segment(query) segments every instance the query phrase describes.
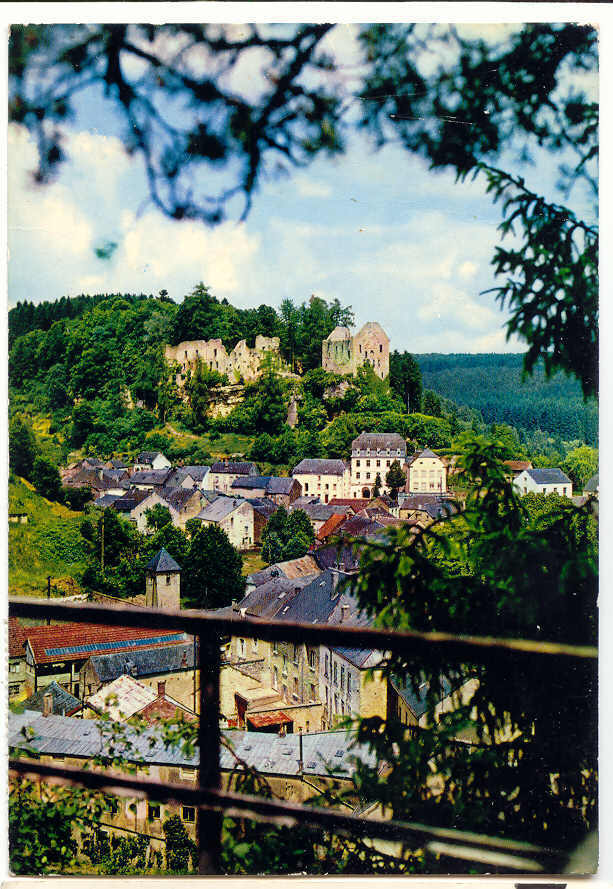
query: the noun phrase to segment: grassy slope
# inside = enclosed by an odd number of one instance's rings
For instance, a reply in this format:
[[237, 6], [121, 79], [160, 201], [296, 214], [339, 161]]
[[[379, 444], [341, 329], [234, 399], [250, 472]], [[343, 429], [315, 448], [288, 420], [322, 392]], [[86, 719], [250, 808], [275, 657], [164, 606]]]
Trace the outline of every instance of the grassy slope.
[[85, 568], [85, 547], [79, 529], [82, 513], [74, 512], [62, 505], [48, 501], [37, 494], [29, 483], [22, 479], [9, 481], [9, 512], [27, 512], [29, 519], [28, 525], [9, 524], [9, 593], [15, 595], [42, 595], [46, 589], [46, 579], [49, 574], [54, 585], [71, 592], [79, 592], [77, 578]]

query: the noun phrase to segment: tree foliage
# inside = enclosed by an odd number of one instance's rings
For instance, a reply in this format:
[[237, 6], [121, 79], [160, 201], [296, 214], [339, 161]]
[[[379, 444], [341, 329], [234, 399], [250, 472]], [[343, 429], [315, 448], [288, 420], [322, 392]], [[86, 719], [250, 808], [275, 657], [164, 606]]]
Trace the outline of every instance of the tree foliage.
[[19, 476], [31, 479], [35, 460], [37, 456], [38, 450], [33, 431], [23, 416], [16, 415], [9, 423], [9, 465], [11, 470]]
[[190, 606], [198, 608], [216, 608], [230, 605], [232, 601], [242, 598], [245, 588], [245, 581], [242, 575], [242, 556], [235, 550], [224, 531], [216, 525], [203, 526], [191, 539], [183, 564], [183, 578], [182, 591]]
[[289, 513], [284, 507], [280, 507], [269, 519], [262, 534], [262, 559], [269, 564], [301, 557], [307, 553], [315, 538], [314, 532], [310, 520], [304, 510], [296, 509]]

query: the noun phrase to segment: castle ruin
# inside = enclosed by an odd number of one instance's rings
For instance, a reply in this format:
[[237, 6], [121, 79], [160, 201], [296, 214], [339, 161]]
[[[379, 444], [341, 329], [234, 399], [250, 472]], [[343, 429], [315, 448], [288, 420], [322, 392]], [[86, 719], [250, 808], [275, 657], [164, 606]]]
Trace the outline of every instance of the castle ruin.
[[389, 338], [378, 322], [368, 322], [352, 337], [349, 327], [337, 326], [322, 343], [322, 368], [329, 372], [342, 375], [355, 375], [359, 366], [370, 364], [378, 377], [385, 379], [389, 374]]
[[175, 346], [165, 345], [165, 358], [168, 363], [178, 362], [181, 369], [176, 378], [177, 386], [182, 387], [187, 370], [195, 371], [199, 359], [210, 370], [227, 375], [230, 383], [238, 383], [241, 379], [246, 383], [255, 380], [261, 375], [263, 362], [267, 355], [270, 361], [280, 369], [282, 364], [279, 348], [279, 337], [269, 337], [257, 335], [254, 348], [249, 347], [244, 339], [239, 341], [232, 350], [228, 353], [221, 339], [185, 341]]

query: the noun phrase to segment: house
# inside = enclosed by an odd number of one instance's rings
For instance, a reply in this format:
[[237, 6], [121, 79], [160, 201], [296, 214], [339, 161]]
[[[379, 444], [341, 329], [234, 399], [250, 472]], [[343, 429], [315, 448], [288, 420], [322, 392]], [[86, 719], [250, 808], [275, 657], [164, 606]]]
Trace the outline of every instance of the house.
[[29, 697], [22, 702], [22, 706], [27, 710], [40, 712], [46, 715], [53, 713], [65, 716], [72, 716], [80, 712], [82, 708], [82, 704], [80, 700], [60, 686], [57, 682], [54, 681]]
[[508, 476], [511, 481], [519, 475], [522, 471], [533, 468], [531, 461], [521, 460], [506, 460], [502, 463], [508, 468]]
[[386, 489], [385, 478], [390, 469], [393, 462], [397, 461], [402, 466], [406, 459], [406, 442], [401, 435], [394, 433], [368, 433], [363, 431], [352, 443], [350, 479], [350, 497], [368, 499], [372, 497], [372, 493], [378, 475], [380, 479], [380, 490]]
[[170, 487], [194, 488], [198, 488], [203, 491], [209, 487], [208, 478], [211, 467], [204, 465], [187, 465], [175, 468], [166, 481], [166, 485]]
[[307, 555], [294, 559], [281, 562], [271, 565], [266, 568], [248, 575], [246, 578], [247, 583], [246, 588], [247, 593], [252, 589], [266, 583], [273, 578], [281, 576], [290, 579], [299, 578], [321, 573], [321, 571], [313, 555], [307, 554]]
[[513, 483], [521, 496], [530, 493], [547, 495], [553, 493], [572, 498], [572, 483], [569, 477], [559, 468], [535, 468], [522, 471], [515, 479]]
[[314, 502], [304, 502], [306, 498], [299, 498], [290, 506], [289, 511], [290, 512], [300, 509], [306, 513], [310, 520], [316, 535], [326, 521], [333, 515], [344, 512], [348, 516], [352, 514], [351, 507], [341, 507], [333, 506], [328, 503], [322, 503], [318, 500]]
[[131, 676], [124, 674], [85, 699], [84, 705], [86, 718], [97, 718], [102, 716], [116, 722], [124, 722], [135, 717], [150, 723], [163, 719], [173, 719], [178, 716], [192, 722], [197, 715], [187, 707], [167, 695], [165, 679], [158, 681], [156, 690], [139, 682]]
[[433, 521], [454, 514], [459, 510], [454, 500], [450, 497], [436, 493], [424, 493], [420, 494], [399, 494], [399, 517], [404, 520], [413, 521], [423, 528]]
[[231, 494], [231, 485], [237, 478], [241, 478], [259, 475], [256, 464], [249, 462], [223, 461], [212, 464], [208, 478], [208, 485], [209, 489], [226, 494]]
[[212, 502], [206, 505], [196, 517], [204, 525], [216, 525], [224, 530], [233, 546], [241, 551], [253, 547], [255, 541], [254, 518], [254, 507], [245, 499], [233, 497], [219, 497]]
[[342, 375], [355, 375], [359, 367], [366, 364], [370, 364], [375, 374], [383, 380], [389, 375], [389, 338], [378, 322], [367, 322], [354, 337], [348, 327], [337, 326], [322, 343], [322, 368], [329, 372]]
[[599, 495], [599, 473], [597, 472], [587, 481], [583, 488], [584, 494], [591, 496], [598, 499]]
[[404, 725], [426, 727], [442, 713], [450, 712], [469, 702], [478, 686], [478, 680], [474, 678], [456, 677], [456, 678], [440, 675], [439, 686], [432, 695], [430, 683], [426, 680], [415, 682], [408, 678], [392, 677], [389, 684], [390, 692], [390, 704], [389, 713]]
[[35, 692], [55, 681], [67, 690], [76, 694], [79, 682], [79, 672], [86, 660], [95, 654], [102, 654], [111, 651], [133, 652], [143, 647], [161, 647], [178, 643], [186, 640], [186, 635], [182, 632], [108, 626], [99, 624], [71, 623], [43, 627], [25, 628], [26, 679], [25, 683], [28, 693]]
[[134, 473], [144, 471], [171, 469], [171, 463], [163, 453], [156, 451], [148, 451], [139, 453], [135, 461], [133, 469]]
[[135, 471], [131, 477], [127, 478], [124, 482], [124, 490], [134, 488], [137, 490], [158, 490], [166, 485], [171, 473], [169, 468], [158, 470], [141, 470]]
[[340, 527], [347, 519], [347, 515], [344, 513], [333, 513], [324, 523], [319, 529], [316, 535], [316, 539], [318, 543], [326, 543], [333, 538], [338, 536]]
[[411, 456], [407, 461], [407, 470], [406, 493], [436, 493], [441, 494], [447, 492], [447, 468], [445, 462], [430, 449], [427, 448]]
[[79, 695], [81, 699], [94, 693], [123, 675], [129, 675], [145, 685], [157, 690], [159, 681], [165, 681], [165, 688], [172, 698], [191, 710], [198, 707], [199, 670], [194, 671], [195, 655], [195, 641], [188, 636], [182, 641], [164, 646], [151, 646], [91, 656], [84, 663], [79, 672]]
[[[148, 524], [148, 511], [157, 505], [168, 508], [174, 525], [179, 525], [179, 517], [174, 508], [161, 496], [161, 489], [157, 491], [149, 489], [133, 489], [142, 495], [140, 498], [132, 500], [126, 497], [118, 499], [111, 503], [111, 507], [126, 513], [128, 518], [135, 523], [139, 532], [144, 534], [153, 533], [154, 529], [150, 528]], [[130, 505], [129, 510], [122, 507]]]
[[344, 461], [335, 459], [315, 459], [307, 458], [299, 462], [292, 472], [292, 477], [301, 483], [303, 496], [317, 496], [326, 505], [332, 498], [349, 496], [349, 469]]
[[197, 487], [184, 488], [186, 487], [170, 488], [166, 486], [160, 489], [159, 495], [162, 500], [162, 505], [166, 505], [170, 511], [172, 519], [174, 525], [184, 530], [188, 519], [195, 518], [202, 509], [203, 501], [202, 491]]
[[324, 723], [331, 728], [339, 721], [347, 717], [358, 718], [367, 718], [377, 716], [386, 719], [388, 707], [388, 682], [379, 670], [374, 669], [383, 659], [382, 653], [372, 649], [361, 649], [344, 647], [332, 648], [322, 647], [320, 681], [322, 688], [321, 693], [324, 704]]
[[269, 498], [277, 505], [287, 507], [302, 495], [302, 486], [296, 479], [289, 477], [274, 477], [249, 476], [237, 478], [231, 485], [231, 494], [248, 498]]

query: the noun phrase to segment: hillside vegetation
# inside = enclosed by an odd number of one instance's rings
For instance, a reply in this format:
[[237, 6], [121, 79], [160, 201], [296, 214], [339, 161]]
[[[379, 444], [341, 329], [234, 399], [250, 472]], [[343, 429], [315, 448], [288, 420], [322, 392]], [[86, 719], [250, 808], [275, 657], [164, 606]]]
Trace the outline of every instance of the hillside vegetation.
[[526, 433], [540, 430], [568, 441], [581, 440], [596, 447], [598, 439], [598, 407], [595, 399], [583, 400], [580, 383], [575, 379], [559, 373], [547, 380], [542, 366], [537, 367], [532, 376], [522, 377], [523, 354], [443, 354], [432, 353], [415, 355], [421, 370], [424, 386], [446, 398], [479, 411], [486, 423], [505, 422]]
[[61, 504], [49, 501], [40, 496], [26, 480], [13, 477], [9, 482], [9, 512], [19, 512], [28, 514], [28, 524], [9, 524], [9, 595], [39, 595], [46, 589], [47, 576], [51, 576], [53, 584], [69, 593], [80, 592], [78, 580], [86, 566], [86, 555], [85, 542], [79, 529], [83, 513], [72, 511]]

